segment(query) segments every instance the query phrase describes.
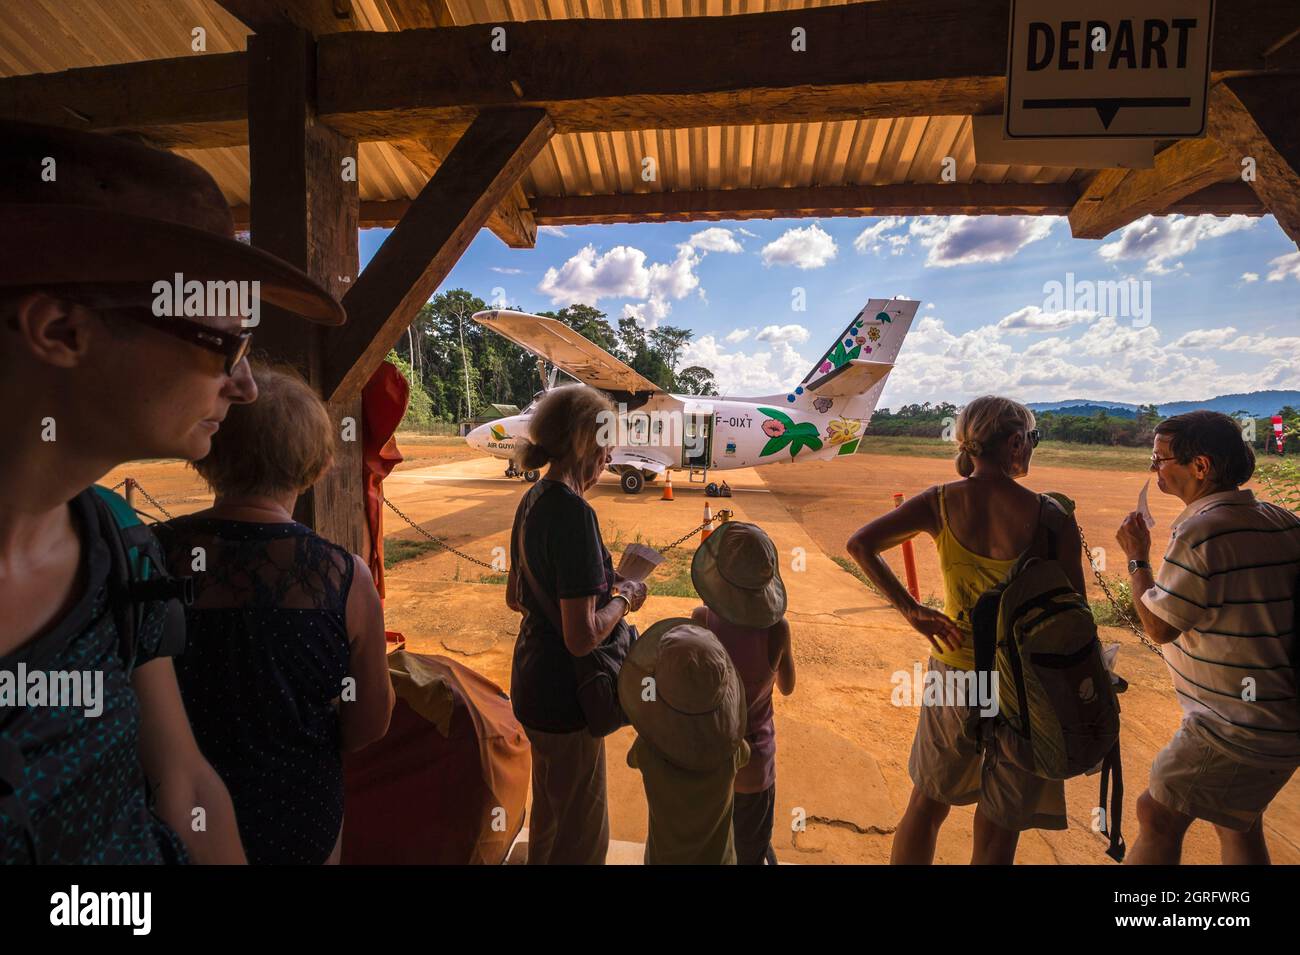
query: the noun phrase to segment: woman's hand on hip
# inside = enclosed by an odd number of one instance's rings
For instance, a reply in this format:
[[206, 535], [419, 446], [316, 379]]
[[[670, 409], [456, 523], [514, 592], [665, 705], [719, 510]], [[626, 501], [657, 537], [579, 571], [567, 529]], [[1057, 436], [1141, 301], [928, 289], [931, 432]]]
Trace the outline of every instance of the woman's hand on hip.
[[908, 615], [909, 623], [929, 640], [934, 650], [939, 653], [956, 650], [962, 646], [964, 639], [962, 632], [952, 620], [940, 611], [918, 604]]

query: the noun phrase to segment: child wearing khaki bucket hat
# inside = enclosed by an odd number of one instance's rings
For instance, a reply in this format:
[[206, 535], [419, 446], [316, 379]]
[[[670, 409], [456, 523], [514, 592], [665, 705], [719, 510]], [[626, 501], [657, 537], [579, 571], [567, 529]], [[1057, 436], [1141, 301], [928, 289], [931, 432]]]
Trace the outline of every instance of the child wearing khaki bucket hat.
[[774, 545], [764, 530], [751, 523], [727, 522], [698, 548], [692, 566], [692, 580], [705, 605], [692, 611], [691, 621], [713, 633], [727, 652], [743, 685], [747, 704], [745, 739], [750, 749], [750, 761], [736, 774], [733, 818], [737, 863], [743, 865], [777, 864], [771, 841], [775, 810], [775, 730], [772, 692], [775, 685], [786, 696], [794, 691], [795, 671], [789, 626], [784, 617], [787, 600]]
[[642, 772], [649, 810], [649, 823], [645, 858], [646, 864], [736, 864], [732, 814], [734, 774], [747, 762], [749, 751], [744, 736], [746, 707], [743, 687], [725, 649], [712, 633], [684, 618], [669, 618], [655, 623], [635, 642], [619, 674], [619, 699], [638, 735], [628, 754], [628, 765]]

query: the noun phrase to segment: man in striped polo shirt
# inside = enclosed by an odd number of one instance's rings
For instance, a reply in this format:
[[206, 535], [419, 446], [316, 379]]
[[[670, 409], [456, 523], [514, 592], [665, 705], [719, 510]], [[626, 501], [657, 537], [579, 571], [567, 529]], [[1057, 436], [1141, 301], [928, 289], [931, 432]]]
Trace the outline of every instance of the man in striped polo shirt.
[[1269, 857], [1263, 831], [1262, 813], [1300, 765], [1300, 710], [1295, 669], [1297, 589], [1300, 578], [1300, 517], [1239, 489], [1254, 474], [1255, 458], [1234, 419], [1216, 412], [1199, 411], [1169, 418], [1156, 426], [1152, 465], [1160, 491], [1180, 498], [1186, 507], [1172, 525], [1171, 540], [1157, 578], [1149, 564], [1150, 536], [1143, 518], [1135, 511], [1121, 525], [1117, 538], [1127, 557], [1136, 606], [1146, 635], [1161, 645], [1183, 712], [1182, 726], [1153, 762], [1148, 788], [1136, 802], [1140, 833], [1128, 856], [1129, 863], [1177, 864], [1184, 834], [1196, 817], [1215, 825], [1224, 864], [1268, 863]]

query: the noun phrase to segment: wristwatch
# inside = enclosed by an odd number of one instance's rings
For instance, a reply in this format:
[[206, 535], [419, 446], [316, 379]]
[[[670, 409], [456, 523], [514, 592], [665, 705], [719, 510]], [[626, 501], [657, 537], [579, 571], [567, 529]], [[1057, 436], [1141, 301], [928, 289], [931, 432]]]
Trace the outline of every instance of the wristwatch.
[[1149, 561], [1145, 560], [1132, 559], [1128, 561], [1128, 572], [1130, 575], [1141, 569], [1145, 569], [1150, 570], [1151, 568]]

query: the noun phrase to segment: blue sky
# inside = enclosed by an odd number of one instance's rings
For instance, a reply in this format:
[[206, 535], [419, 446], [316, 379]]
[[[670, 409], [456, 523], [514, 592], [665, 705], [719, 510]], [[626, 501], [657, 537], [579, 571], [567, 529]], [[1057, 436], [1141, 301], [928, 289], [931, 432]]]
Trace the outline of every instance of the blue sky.
[[[440, 288], [466, 288], [490, 303], [537, 311], [580, 301], [597, 306], [615, 323], [622, 314], [691, 329], [695, 339], [682, 359], [714, 370], [722, 393], [759, 395], [784, 391], [798, 381], [869, 297], [921, 299], [921, 309], [886, 388], [882, 407], [917, 401], [961, 403], [994, 390], [1025, 401], [1083, 398], [1136, 402], [1200, 399], [1227, 393], [1300, 386], [1300, 253], [1272, 218], [1146, 217], [1100, 241], [1072, 239], [1064, 218], [985, 216], [803, 219], [543, 228], [533, 250], [512, 250], [483, 229]], [[387, 236], [387, 229], [361, 232], [363, 264]]]

